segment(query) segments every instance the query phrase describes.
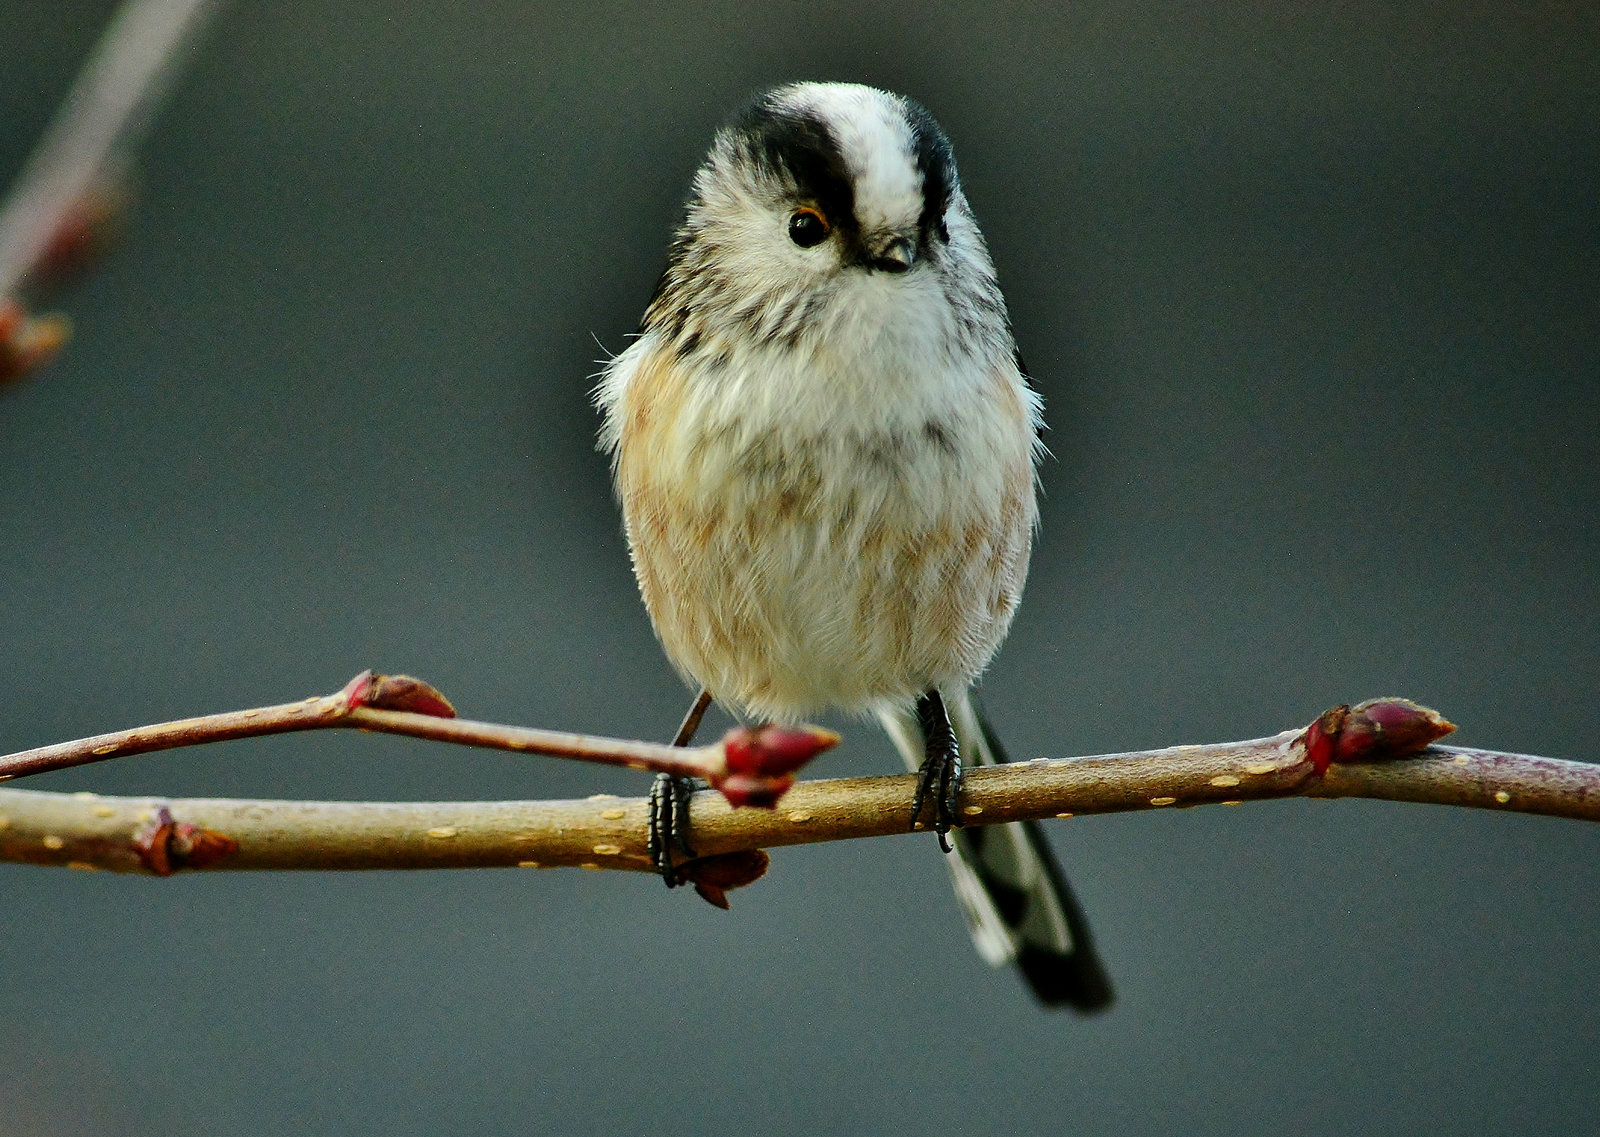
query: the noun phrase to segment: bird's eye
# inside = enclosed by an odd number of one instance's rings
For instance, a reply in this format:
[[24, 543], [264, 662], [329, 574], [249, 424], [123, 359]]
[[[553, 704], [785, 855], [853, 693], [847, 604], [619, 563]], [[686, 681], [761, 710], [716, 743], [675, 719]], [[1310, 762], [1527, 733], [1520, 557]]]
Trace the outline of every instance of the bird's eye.
[[811, 248], [821, 243], [828, 236], [829, 228], [827, 221], [817, 210], [808, 207], [796, 210], [790, 217], [788, 225], [788, 234], [793, 243], [802, 248]]

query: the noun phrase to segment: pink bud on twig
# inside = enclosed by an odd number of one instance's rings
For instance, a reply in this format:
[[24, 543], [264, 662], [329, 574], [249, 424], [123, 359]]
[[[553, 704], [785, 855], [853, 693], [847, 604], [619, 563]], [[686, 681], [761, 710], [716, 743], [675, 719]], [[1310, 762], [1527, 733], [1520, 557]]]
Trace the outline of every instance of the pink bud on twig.
[[1455, 730], [1455, 726], [1435, 711], [1403, 698], [1388, 697], [1369, 700], [1355, 706], [1341, 705], [1329, 709], [1306, 729], [1300, 740], [1317, 775], [1323, 776], [1331, 763], [1387, 761], [1412, 756]]
[[764, 850], [754, 849], [693, 859], [677, 867], [678, 876], [681, 882], [692, 884], [697, 894], [713, 906], [726, 910], [730, 907], [726, 892], [752, 883], [766, 873], [771, 859]]
[[369, 669], [355, 676], [340, 692], [348, 709], [363, 707], [381, 710], [401, 711], [445, 718], [456, 718], [456, 711], [447, 698], [435, 688], [426, 682], [410, 676], [377, 674]]
[[794, 773], [819, 754], [837, 744], [841, 737], [834, 732], [811, 726], [795, 728], [768, 725], [757, 728], [735, 727], [723, 737], [724, 770], [708, 779], [733, 807], [772, 808], [795, 781]]

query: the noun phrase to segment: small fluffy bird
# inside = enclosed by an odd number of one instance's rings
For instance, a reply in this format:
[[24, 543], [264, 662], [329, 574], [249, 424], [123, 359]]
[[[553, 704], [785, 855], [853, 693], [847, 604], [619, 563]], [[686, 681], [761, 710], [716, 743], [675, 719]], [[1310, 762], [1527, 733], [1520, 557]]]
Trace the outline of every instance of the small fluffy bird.
[[[716, 135], [669, 251], [669, 263], [633, 343], [605, 367], [596, 392], [638, 583], [661, 643], [676, 667], [706, 694], [743, 719], [793, 723], [828, 708], [878, 717], [919, 780], [910, 825], [929, 811], [948, 863], [978, 951], [994, 965], [1016, 963], [1041, 1002], [1099, 1010], [1112, 996], [1079, 909], [1037, 828], [1029, 823], [958, 830], [962, 759], [983, 764], [1006, 760], [969, 692], [1008, 631], [1023, 589], [1035, 524], [1041, 401], [1028, 384], [989, 254], [960, 186], [949, 140], [928, 112], [910, 99], [862, 85], [798, 82], [761, 94]], [[685, 791], [670, 785], [653, 846], [669, 886], [674, 883], [673, 844], [687, 854]]]

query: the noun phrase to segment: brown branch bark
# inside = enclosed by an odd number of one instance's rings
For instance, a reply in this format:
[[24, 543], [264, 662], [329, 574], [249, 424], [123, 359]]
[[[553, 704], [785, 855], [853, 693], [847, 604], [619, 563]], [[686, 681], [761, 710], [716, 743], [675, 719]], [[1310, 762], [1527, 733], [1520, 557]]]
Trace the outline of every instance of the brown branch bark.
[[[170, 867], [221, 869], [366, 869], [566, 866], [651, 871], [645, 847], [646, 801], [601, 795], [581, 801], [381, 803], [124, 798], [0, 789], [0, 860], [135, 872], [160, 871], [148, 854], [151, 832], [164, 818], [234, 845], [203, 864], [185, 863], [184, 848], [204, 843], [191, 837]], [[1437, 745], [1412, 758], [1372, 763], [1335, 763], [1320, 777], [1307, 753], [1304, 731], [1289, 731], [1266, 739], [1071, 759], [1041, 760], [970, 770], [962, 798], [967, 825], [1294, 797], [1364, 797], [1600, 820], [1600, 765]], [[907, 776], [807, 781], [794, 786], [774, 810], [732, 809], [718, 793], [696, 793], [692, 805], [693, 840], [702, 855], [905, 832], [915, 778]]]

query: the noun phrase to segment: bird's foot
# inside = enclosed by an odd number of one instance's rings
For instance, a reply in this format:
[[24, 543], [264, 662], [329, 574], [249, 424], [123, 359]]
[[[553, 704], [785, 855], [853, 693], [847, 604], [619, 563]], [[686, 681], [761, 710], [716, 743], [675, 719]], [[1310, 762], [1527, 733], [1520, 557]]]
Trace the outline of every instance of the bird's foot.
[[[700, 785], [696, 779], [660, 773], [654, 781], [648, 798], [647, 851], [655, 868], [670, 890], [686, 880], [672, 860], [675, 849], [685, 861], [697, 855], [688, 842], [690, 796]], [[675, 747], [689, 747], [712, 700], [709, 691], [702, 689], [684, 718], [671, 745]]]
[[914, 829], [921, 819], [925, 804], [931, 796], [934, 815], [934, 825], [942, 852], [948, 853], [952, 850], [946, 835], [962, 823], [957, 804], [964, 778], [964, 773], [956, 737], [938, 691], [929, 691], [918, 700], [917, 712], [925, 743], [925, 757], [920, 767], [913, 802], [911, 825]]
[[684, 859], [692, 859], [697, 855], [689, 843], [689, 800], [697, 786], [696, 779], [663, 773], [657, 775], [650, 790], [647, 835], [647, 851], [655, 868], [670, 889], [685, 882], [673, 860], [674, 851]]

